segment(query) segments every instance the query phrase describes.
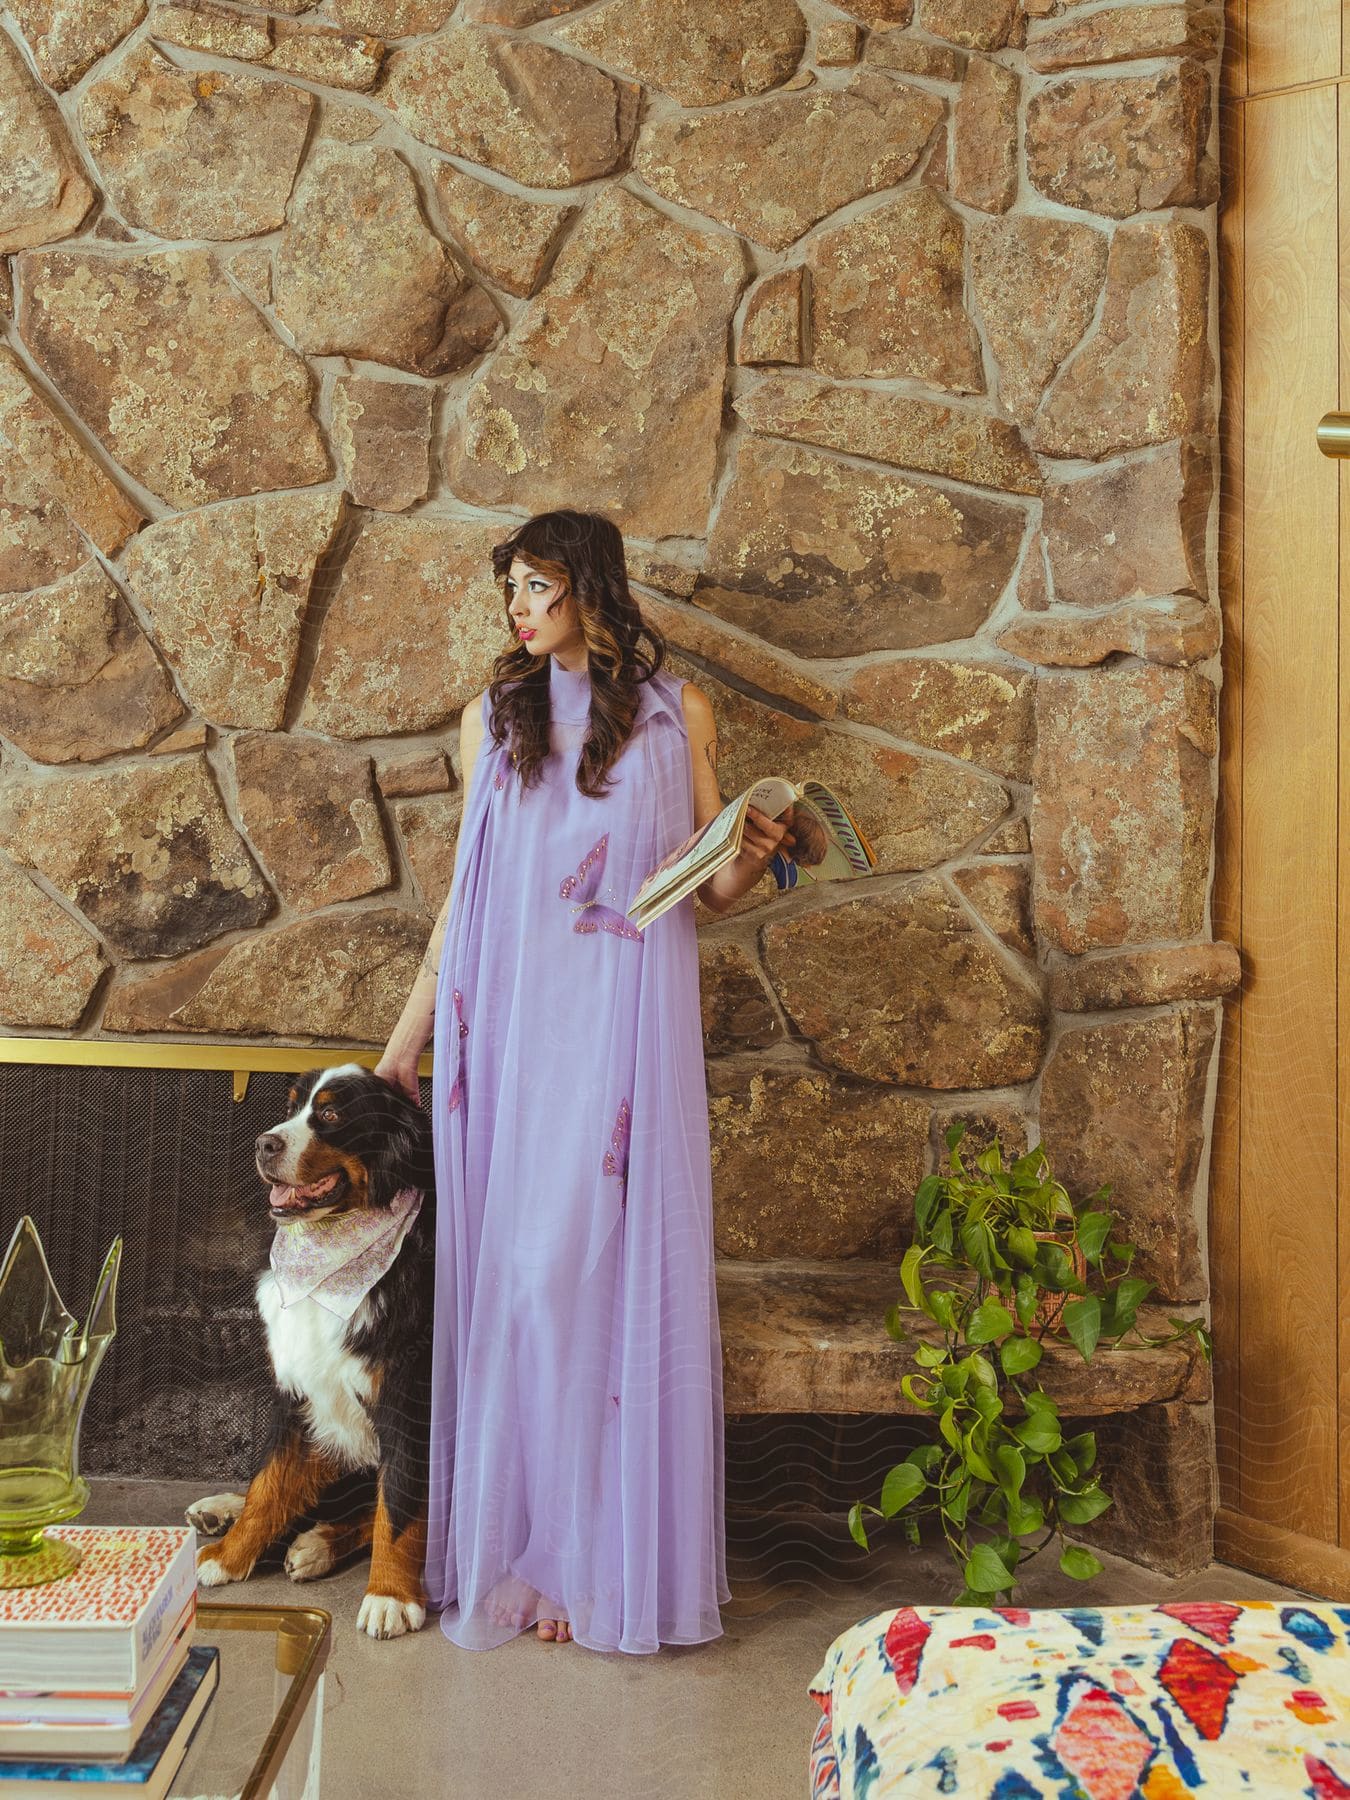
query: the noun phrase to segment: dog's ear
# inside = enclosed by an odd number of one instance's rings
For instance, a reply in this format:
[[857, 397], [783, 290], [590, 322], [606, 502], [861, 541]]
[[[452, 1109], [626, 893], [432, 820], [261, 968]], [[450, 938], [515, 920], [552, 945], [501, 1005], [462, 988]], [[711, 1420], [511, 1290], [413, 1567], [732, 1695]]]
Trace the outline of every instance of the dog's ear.
[[382, 1108], [387, 1108], [384, 1124], [368, 1161], [370, 1203], [374, 1206], [387, 1206], [401, 1189], [411, 1186], [425, 1192], [432, 1185], [431, 1127], [426, 1112], [391, 1085], [381, 1097]]

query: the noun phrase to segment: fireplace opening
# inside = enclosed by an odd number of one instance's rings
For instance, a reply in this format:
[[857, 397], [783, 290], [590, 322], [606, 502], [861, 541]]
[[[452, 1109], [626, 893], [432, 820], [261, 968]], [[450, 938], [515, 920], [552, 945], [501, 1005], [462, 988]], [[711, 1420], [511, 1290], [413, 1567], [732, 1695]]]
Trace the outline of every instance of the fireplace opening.
[[35, 1220], [66, 1308], [83, 1320], [107, 1246], [120, 1234], [125, 1241], [117, 1295], [117, 1334], [94, 1384], [82, 1427], [80, 1465], [86, 1475], [159, 1478], [210, 1476], [245, 1482], [261, 1460], [270, 1423], [273, 1386], [253, 1291], [265, 1266], [274, 1226], [254, 1163], [255, 1138], [284, 1116], [290, 1072], [253, 1072], [242, 1100], [234, 1100], [231, 1071], [0, 1063], [0, 1251], [24, 1212]]

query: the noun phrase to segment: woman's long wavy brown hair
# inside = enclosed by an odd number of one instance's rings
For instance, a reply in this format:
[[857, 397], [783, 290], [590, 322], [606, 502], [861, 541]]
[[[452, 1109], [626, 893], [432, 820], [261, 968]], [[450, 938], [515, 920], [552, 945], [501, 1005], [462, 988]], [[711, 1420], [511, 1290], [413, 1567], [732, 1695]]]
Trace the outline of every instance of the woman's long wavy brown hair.
[[[666, 660], [665, 638], [644, 620], [628, 587], [623, 536], [607, 517], [564, 508], [536, 515], [492, 549], [493, 571], [502, 586], [508, 627], [515, 638], [504, 586], [512, 561], [518, 556], [543, 575], [565, 583], [550, 612], [563, 604], [569, 592], [575, 599], [588, 654], [591, 702], [588, 733], [578, 761], [575, 786], [583, 793], [599, 799], [610, 785], [609, 771], [628, 739], [638, 710], [639, 688]], [[517, 638], [513, 647], [496, 658], [488, 688], [489, 728], [494, 745], [511, 741], [517, 773], [525, 786], [536, 784], [549, 749], [550, 656], [533, 654]], [[638, 645], [644, 634], [654, 646], [649, 656]]]

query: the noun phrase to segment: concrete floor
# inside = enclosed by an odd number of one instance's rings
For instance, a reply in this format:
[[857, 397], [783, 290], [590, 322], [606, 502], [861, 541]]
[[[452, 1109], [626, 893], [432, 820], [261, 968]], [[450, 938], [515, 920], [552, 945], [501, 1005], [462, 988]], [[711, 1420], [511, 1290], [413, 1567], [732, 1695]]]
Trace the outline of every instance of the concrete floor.
[[[808, 1745], [819, 1714], [806, 1690], [836, 1634], [881, 1607], [944, 1602], [952, 1596], [949, 1566], [938, 1552], [908, 1553], [898, 1538], [875, 1532], [870, 1553], [854, 1545], [844, 1526], [795, 1518], [728, 1522], [728, 1572], [734, 1600], [723, 1610], [724, 1636], [707, 1645], [669, 1647], [652, 1656], [599, 1655], [577, 1645], [542, 1642], [530, 1631], [492, 1652], [466, 1652], [446, 1641], [433, 1619], [418, 1635], [376, 1643], [354, 1627], [368, 1567], [363, 1558], [317, 1582], [296, 1586], [278, 1571], [210, 1596], [318, 1605], [335, 1620], [323, 1729], [323, 1800], [428, 1800], [464, 1796], [506, 1800], [586, 1794], [596, 1800], [802, 1800], [807, 1790]], [[1029, 1574], [1024, 1599], [1032, 1606], [1184, 1599], [1280, 1598], [1289, 1591], [1222, 1565], [1179, 1583], [1107, 1556], [1105, 1573], [1087, 1587], [1063, 1577], [1050, 1559]], [[180, 1523], [185, 1504], [229, 1482], [101, 1482], [81, 1523]]]

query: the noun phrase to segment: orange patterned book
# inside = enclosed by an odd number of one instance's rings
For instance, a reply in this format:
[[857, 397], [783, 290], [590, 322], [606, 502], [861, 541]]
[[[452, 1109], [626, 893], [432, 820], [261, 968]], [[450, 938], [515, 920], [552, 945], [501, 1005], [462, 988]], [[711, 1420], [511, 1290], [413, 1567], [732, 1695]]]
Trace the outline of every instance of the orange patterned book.
[[72, 1575], [41, 1586], [0, 1591], [0, 1694], [94, 1692], [135, 1695], [157, 1662], [157, 1650], [174, 1629], [190, 1599], [195, 1602], [195, 1532], [189, 1527], [71, 1527], [55, 1527], [50, 1535], [78, 1544], [84, 1555]]

